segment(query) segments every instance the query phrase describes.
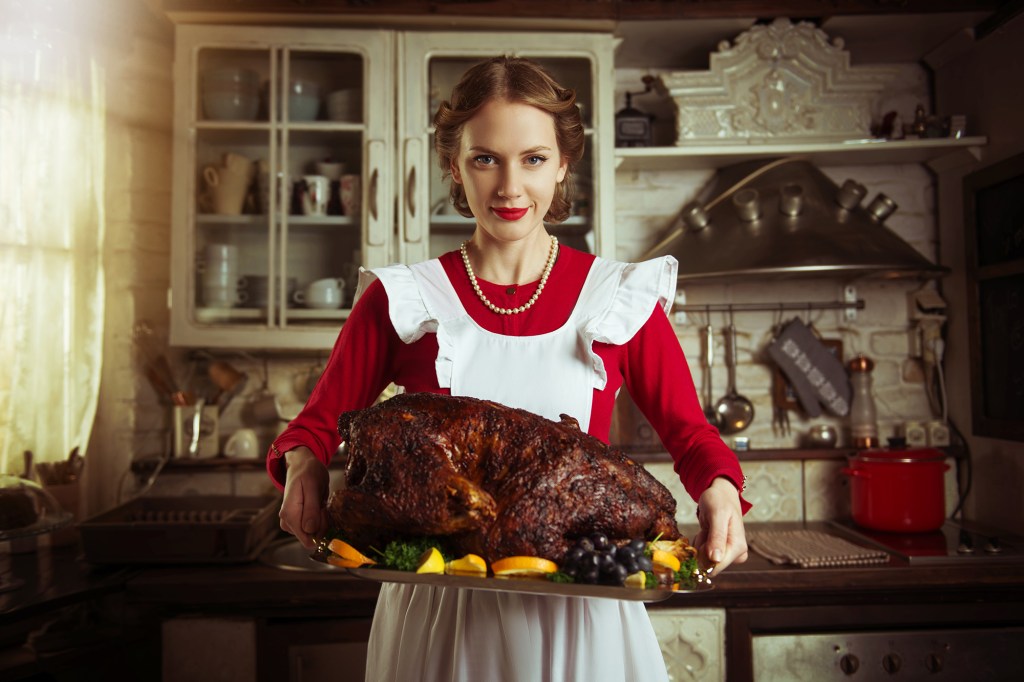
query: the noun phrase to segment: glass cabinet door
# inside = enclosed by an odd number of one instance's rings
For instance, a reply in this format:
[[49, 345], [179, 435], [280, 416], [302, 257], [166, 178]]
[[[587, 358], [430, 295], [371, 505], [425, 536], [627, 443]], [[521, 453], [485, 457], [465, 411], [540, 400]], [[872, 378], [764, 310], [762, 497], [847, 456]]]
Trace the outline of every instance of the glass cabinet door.
[[547, 227], [562, 243], [584, 251], [597, 252], [599, 219], [595, 204], [596, 193], [603, 181], [595, 154], [606, 142], [593, 124], [602, 96], [611, 97], [612, 82], [602, 83], [599, 78], [602, 69], [611, 75], [611, 40], [606, 36], [557, 35], [461, 34], [410, 33], [402, 37], [403, 57], [402, 91], [411, 101], [399, 111], [399, 130], [402, 137], [404, 180], [399, 186], [400, 226], [399, 256], [405, 263], [431, 258], [456, 248], [473, 233], [475, 222], [455, 212], [449, 198], [449, 180], [444, 180], [434, 149], [433, 117], [441, 101], [448, 99], [454, 86], [467, 69], [483, 59], [503, 53], [532, 58], [546, 68], [559, 83], [575, 89], [586, 129], [586, 150], [575, 170], [572, 215], [565, 222]]
[[329, 348], [352, 305], [359, 265], [386, 263], [390, 247], [388, 192], [385, 154], [391, 134], [390, 35], [370, 32], [237, 29], [251, 39], [227, 44], [213, 40], [215, 27], [195, 27], [179, 32], [176, 99], [175, 202], [172, 279], [172, 342], [188, 345], [297, 348]]
[[277, 293], [281, 326], [304, 326], [328, 323], [336, 329], [351, 307], [358, 269], [362, 262], [362, 177], [364, 141], [363, 56], [348, 52], [284, 48], [282, 52], [282, 74], [277, 95], [281, 113], [280, 151], [277, 174], [284, 191], [280, 208], [280, 246], [273, 269], [282, 275]]

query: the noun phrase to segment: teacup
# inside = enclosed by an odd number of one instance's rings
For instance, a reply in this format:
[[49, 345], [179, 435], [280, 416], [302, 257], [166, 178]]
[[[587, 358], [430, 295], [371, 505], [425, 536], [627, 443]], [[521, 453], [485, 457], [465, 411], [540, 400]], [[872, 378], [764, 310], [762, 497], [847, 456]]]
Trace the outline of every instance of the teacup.
[[[242, 278], [245, 282], [244, 288], [248, 294], [248, 303], [250, 307], [262, 308], [268, 305], [270, 298], [278, 296], [277, 284], [280, 280], [278, 277], [272, 290], [271, 281], [267, 275], [257, 274], [249, 274]], [[297, 277], [288, 277], [286, 282], [287, 286], [286, 294], [287, 300], [291, 301], [297, 286]]]
[[257, 434], [255, 430], [251, 428], [240, 428], [233, 433], [226, 442], [224, 449], [224, 455], [228, 457], [253, 458], [259, 456], [259, 442]]
[[339, 309], [343, 303], [345, 284], [342, 279], [332, 278], [323, 278], [315, 281], [306, 286], [304, 290], [296, 291], [292, 300], [309, 308], [322, 309]]
[[213, 308], [228, 308], [243, 304], [248, 301], [248, 294], [244, 289], [240, 289], [236, 287], [212, 285], [204, 283], [202, 290], [202, 299], [205, 306]]

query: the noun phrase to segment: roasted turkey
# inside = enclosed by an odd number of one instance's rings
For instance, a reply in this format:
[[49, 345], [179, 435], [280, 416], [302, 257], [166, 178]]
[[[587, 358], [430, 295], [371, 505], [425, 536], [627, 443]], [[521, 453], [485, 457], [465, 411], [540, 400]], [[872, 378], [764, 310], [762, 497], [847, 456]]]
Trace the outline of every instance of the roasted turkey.
[[339, 432], [348, 449], [344, 485], [332, 494], [327, 505], [331, 524], [345, 539], [359, 547], [381, 547], [392, 539], [441, 535], [453, 552], [478, 554], [490, 561], [513, 555], [541, 556], [559, 563], [577, 538], [601, 531], [614, 540], [624, 541], [637, 538], [674, 540], [680, 537], [674, 520], [676, 505], [671, 493], [646, 470], [623, 453], [582, 432], [575, 420], [564, 415], [558, 423], [523, 410], [473, 398], [418, 393], [402, 394], [368, 408], [344, 413], [339, 419]]

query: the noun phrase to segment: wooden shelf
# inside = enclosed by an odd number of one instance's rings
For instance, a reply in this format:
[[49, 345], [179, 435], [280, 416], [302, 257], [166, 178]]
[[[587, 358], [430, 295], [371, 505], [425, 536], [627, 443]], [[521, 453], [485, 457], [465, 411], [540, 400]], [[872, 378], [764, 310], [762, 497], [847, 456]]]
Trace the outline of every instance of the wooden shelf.
[[[456, 214], [431, 215], [431, 230], [434, 235], [470, 235], [475, 227], [475, 220]], [[573, 216], [558, 224], [547, 224], [546, 226], [550, 233], [560, 237], [585, 235], [594, 228], [589, 218], [581, 216]]]
[[920, 163], [928, 163], [938, 170], [978, 160], [981, 148], [987, 144], [987, 138], [982, 136], [960, 138], [935, 138], [908, 140], [889, 140], [867, 139], [836, 142], [778, 143], [755, 142], [666, 147], [647, 147], [617, 148], [615, 152], [617, 171], [654, 170], [708, 170], [752, 160], [791, 156], [808, 156], [821, 166], [849, 165], [886, 165]]

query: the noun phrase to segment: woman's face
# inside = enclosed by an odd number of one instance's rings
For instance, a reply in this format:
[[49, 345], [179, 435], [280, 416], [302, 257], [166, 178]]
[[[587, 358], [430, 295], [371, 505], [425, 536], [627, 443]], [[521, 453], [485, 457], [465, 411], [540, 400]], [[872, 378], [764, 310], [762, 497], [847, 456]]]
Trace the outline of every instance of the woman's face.
[[513, 241], [521, 239], [543, 228], [543, 219], [551, 204], [557, 184], [565, 177], [568, 162], [563, 160], [558, 148], [553, 118], [550, 114], [530, 105], [503, 101], [490, 101], [464, 125], [459, 153], [452, 163], [452, 180], [462, 185], [470, 208], [476, 219], [478, 227], [499, 241]]

